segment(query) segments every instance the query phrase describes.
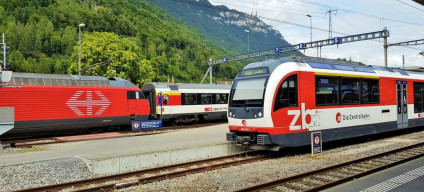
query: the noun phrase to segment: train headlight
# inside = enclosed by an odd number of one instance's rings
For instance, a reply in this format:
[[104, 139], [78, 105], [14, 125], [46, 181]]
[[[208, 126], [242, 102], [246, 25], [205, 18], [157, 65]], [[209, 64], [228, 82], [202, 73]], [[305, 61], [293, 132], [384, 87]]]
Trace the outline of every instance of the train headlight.
[[262, 117], [263, 113], [262, 115], [262, 112], [259, 112], [258, 115], [258, 117]]
[[254, 118], [257, 118], [259, 116], [256, 114], [254, 114]]
[[229, 116], [232, 117], [233, 115], [233, 113], [231, 112], [229, 112]]

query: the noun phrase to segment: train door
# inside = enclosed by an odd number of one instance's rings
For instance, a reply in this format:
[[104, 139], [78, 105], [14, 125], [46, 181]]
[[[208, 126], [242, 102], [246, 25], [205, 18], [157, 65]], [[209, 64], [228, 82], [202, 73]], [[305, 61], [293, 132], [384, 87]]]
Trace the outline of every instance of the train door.
[[137, 112], [137, 99], [141, 98], [140, 97], [139, 92], [135, 91], [127, 91], [127, 99], [128, 103], [126, 104], [128, 104], [127, 108], [128, 106], [128, 111], [130, 115], [135, 115]]
[[156, 102], [155, 93], [153, 89], [151, 90], [144, 90], [143, 93], [144, 94], [146, 98], [149, 103], [150, 107], [150, 115], [155, 115], [156, 107]]
[[407, 105], [408, 107], [407, 96], [407, 81], [396, 81], [397, 102], [397, 120], [398, 128], [407, 128], [408, 126], [408, 112]]
[[170, 100], [169, 102], [170, 97], [168, 96], [171, 94], [167, 93], [159, 93], [158, 96], [158, 103], [160, 107], [161, 111], [160, 112], [161, 117], [163, 115], [171, 114], [171, 107], [170, 109], [169, 104]]

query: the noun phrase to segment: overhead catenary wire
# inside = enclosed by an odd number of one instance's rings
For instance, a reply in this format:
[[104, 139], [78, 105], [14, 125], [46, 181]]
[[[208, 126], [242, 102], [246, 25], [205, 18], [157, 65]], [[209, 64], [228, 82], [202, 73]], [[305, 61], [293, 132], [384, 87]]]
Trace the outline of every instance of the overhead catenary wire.
[[371, 18], [380, 19], [382, 19], [388, 21], [396, 22], [406, 24], [423, 26], [424, 24], [424, 23], [418, 23], [406, 21], [390, 18], [383, 17], [371, 14], [361, 12], [353, 10], [351, 10], [339, 7], [328, 5], [311, 1], [307, 0], [295, 0], [298, 1], [303, 2], [309, 4], [327, 8], [336, 9], [338, 9], [345, 12], [359, 15]]
[[414, 6], [399, 0], [396, 0], [399, 2], [413, 8], [418, 10], [422, 12], [424, 12], [424, 10], [416, 7]]

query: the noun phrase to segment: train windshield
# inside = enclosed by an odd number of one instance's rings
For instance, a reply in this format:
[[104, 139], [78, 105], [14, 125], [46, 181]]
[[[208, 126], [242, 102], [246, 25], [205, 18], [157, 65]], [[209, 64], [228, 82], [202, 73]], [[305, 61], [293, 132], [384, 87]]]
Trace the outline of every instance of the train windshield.
[[265, 88], [267, 80], [267, 79], [268, 78], [264, 77], [262, 78], [258, 78], [240, 79], [235, 81], [231, 91], [230, 107], [263, 107], [263, 100]]

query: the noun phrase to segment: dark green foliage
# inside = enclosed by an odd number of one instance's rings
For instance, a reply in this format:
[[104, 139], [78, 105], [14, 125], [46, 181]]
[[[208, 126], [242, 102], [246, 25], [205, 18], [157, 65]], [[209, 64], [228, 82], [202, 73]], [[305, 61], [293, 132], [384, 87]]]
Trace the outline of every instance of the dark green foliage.
[[[4, 32], [7, 37], [7, 43], [11, 51], [8, 60], [11, 64], [8, 69], [19, 72], [54, 73], [68, 73], [77, 74], [78, 48], [78, 24], [83, 23], [87, 24], [82, 30], [83, 34], [82, 49], [82, 75], [101, 75], [109, 77], [116, 75], [128, 79], [137, 84], [141, 84], [147, 81], [165, 81], [173, 76], [177, 82], [199, 82], [207, 68], [208, 58], [221, 58], [225, 55], [234, 55], [222, 48], [216, 46], [198, 32], [162, 10], [152, 3], [142, 0], [0, 0], [0, 32]], [[232, 80], [241, 68], [241, 63], [221, 65], [214, 70], [215, 80]], [[104, 45], [100, 42], [109, 42]], [[107, 63], [102, 66], [98, 63]]]

